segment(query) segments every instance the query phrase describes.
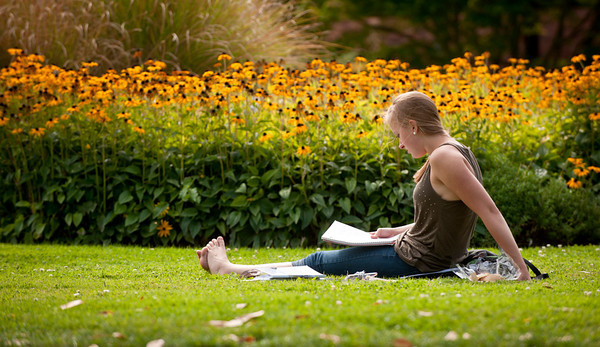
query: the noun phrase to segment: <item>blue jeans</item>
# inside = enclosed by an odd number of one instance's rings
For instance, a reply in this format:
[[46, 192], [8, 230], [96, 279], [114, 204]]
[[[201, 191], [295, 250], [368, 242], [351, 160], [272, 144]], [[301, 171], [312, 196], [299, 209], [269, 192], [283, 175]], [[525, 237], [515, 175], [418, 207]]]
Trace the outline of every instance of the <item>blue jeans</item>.
[[338, 250], [322, 251], [311, 254], [305, 258], [297, 261], [292, 262], [292, 266], [300, 266], [305, 265], [310, 267], [316, 271], [329, 275], [346, 275], [361, 271], [370, 272], [377, 272], [379, 277], [400, 277], [420, 273], [418, 269], [404, 262], [396, 253], [393, 246], [373, 246], [371, 247], [351, 247]]

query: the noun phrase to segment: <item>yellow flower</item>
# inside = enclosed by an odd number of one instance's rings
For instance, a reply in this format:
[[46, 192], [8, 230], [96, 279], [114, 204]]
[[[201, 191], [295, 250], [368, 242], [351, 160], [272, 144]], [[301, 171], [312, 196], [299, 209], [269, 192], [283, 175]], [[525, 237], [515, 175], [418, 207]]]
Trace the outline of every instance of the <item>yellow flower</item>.
[[228, 61], [232, 59], [231, 56], [225, 53], [221, 54], [220, 54], [217, 59], [219, 61], [226, 60]]
[[1, 117], [0, 120], [0, 126], [3, 126], [7, 124], [10, 119], [6, 117]]
[[589, 119], [593, 121], [598, 120], [600, 120], [600, 112], [597, 112], [593, 113], [589, 115]]
[[367, 62], [367, 59], [361, 56], [357, 56], [356, 58], [355, 56], [355, 61], [360, 63], [364, 63]]
[[145, 130], [142, 127], [138, 126], [136, 127], [134, 127], [133, 130], [139, 134], [145, 134]]
[[595, 166], [588, 166], [588, 168], [587, 169], [596, 173], [600, 173], [600, 168]]
[[266, 132], [264, 132], [262, 136], [258, 139], [260, 140], [258, 141], [265, 142], [272, 138], [273, 136], [273, 135]]
[[14, 129], [10, 132], [13, 134], [19, 134], [23, 133], [23, 129], [19, 128], [15, 128], [17, 129]]
[[46, 126], [49, 130], [51, 128], [59, 122], [59, 119], [58, 118], [54, 118], [46, 122]]
[[579, 177], [584, 177], [588, 175], [590, 171], [584, 168], [576, 168], [572, 171]]
[[43, 136], [45, 132], [45, 128], [32, 128], [29, 133], [32, 135], [39, 137]]
[[10, 55], [12, 56], [21, 55], [23, 53], [22, 49], [12, 48], [11, 48], [7, 50]]
[[163, 237], [167, 237], [169, 236], [171, 231], [173, 228], [168, 221], [164, 220], [161, 220], [159, 225], [157, 228], [158, 232], [158, 236], [162, 238]]
[[296, 153], [298, 156], [302, 156], [307, 155], [311, 153], [311, 151], [310, 147], [306, 146], [302, 146], [298, 148]]
[[575, 189], [581, 188], [583, 184], [581, 181], [577, 181], [573, 178], [572, 178], [567, 182], [567, 186], [570, 188]]
[[357, 138], [361, 138], [367, 136], [368, 134], [368, 132], [362, 131], [361, 130], [357, 136]]
[[571, 60], [572, 63], [577, 63], [582, 62], [586, 60], [586, 58], [584, 54], [579, 54], [579, 55], [572, 57]]
[[581, 167], [585, 166], [585, 164], [581, 158], [568, 158], [567, 160], [571, 163], [576, 166]]
[[308, 128], [305, 124], [301, 123], [298, 123], [295, 128], [294, 131], [296, 134], [300, 134], [305, 132], [309, 129]]
[[243, 119], [239, 116], [235, 116], [231, 121], [232, 123], [237, 124], [243, 125], [245, 124], [245, 120]]

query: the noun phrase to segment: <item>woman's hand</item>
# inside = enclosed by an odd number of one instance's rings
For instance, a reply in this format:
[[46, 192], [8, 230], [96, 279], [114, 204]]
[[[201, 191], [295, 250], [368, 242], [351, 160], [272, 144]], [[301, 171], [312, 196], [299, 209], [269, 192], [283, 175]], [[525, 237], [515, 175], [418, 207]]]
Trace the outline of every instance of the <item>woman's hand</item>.
[[399, 228], [380, 228], [375, 232], [371, 232], [371, 237], [372, 239], [383, 238], [387, 238], [395, 236], [401, 233], [403, 231]]
[[522, 270], [520, 276], [516, 279], [519, 281], [531, 281], [531, 277], [528, 270], [524, 272]]

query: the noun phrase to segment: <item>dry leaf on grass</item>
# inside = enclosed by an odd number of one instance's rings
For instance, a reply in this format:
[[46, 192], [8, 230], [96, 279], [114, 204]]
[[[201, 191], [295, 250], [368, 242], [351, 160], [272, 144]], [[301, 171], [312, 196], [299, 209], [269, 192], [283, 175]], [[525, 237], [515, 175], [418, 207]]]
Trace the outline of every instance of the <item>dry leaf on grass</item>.
[[237, 327], [242, 325], [252, 319], [262, 316], [265, 312], [264, 310], [260, 310], [260, 311], [249, 313], [245, 315], [240, 316], [228, 321], [217, 320], [213, 320], [209, 321], [210, 325], [218, 327]]
[[455, 341], [457, 340], [459, 336], [458, 335], [455, 331], [449, 331], [444, 338], [447, 341]]
[[147, 343], [146, 347], [163, 347], [165, 345], [165, 341], [162, 339], [157, 339], [159, 340], [154, 340]]
[[113, 332], [112, 335], [113, 338], [122, 339], [126, 339], [125, 335], [119, 332]]
[[248, 305], [245, 303], [239, 303], [235, 305], [236, 309], [242, 309], [246, 307]]
[[239, 343], [251, 343], [256, 341], [256, 339], [252, 336], [238, 336], [234, 334], [230, 334], [226, 336], [225, 335], [224, 340]]
[[393, 347], [412, 347], [413, 345], [409, 340], [401, 338], [400, 338], [393, 340]]
[[324, 340], [328, 340], [335, 344], [337, 344], [341, 342], [341, 338], [339, 336], [331, 334], [327, 334], [321, 333], [319, 336], [320, 339]]
[[429, 317], [433, 316], [433, 312], [425, 311], [418, 311], [418, 315], [421, 316], [425, 317]]
[[61, 309], [64, 310], [72, 308], [79, 305], [83, 304], [83, 301], [81, 300], [75, 300], [60, 306]]

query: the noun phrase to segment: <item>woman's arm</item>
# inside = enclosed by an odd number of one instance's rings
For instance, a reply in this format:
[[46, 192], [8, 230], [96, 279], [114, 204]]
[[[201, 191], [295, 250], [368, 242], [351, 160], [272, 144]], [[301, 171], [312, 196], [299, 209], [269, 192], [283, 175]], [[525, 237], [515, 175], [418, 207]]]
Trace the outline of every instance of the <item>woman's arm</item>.
[[452, 148], [446, 148], [442, 151], [439, 147], [430, 157], [430, 164], [432, 169], [432, 173], [435, 172], [435, 179], [453, 193], [469, 207], [473, 211], [479, 216], [490, 233], [504, 252], [512, 259], [520, 270], [521, 274], [518, 280], [530, 280], [529, 270], [522, 257], [520, 251], [512, 234], [503, 216], [483, 186], [471, 171], [468, 163], [460, 153]]
[[402, 226], [393, 228], [378, 228], [376, 232], [371, 232], [371, 238], [375, 239], [378, 238], [386, 238], [395, 236], [400, 234], [408, 230], [414, 226], [414, 223]]

